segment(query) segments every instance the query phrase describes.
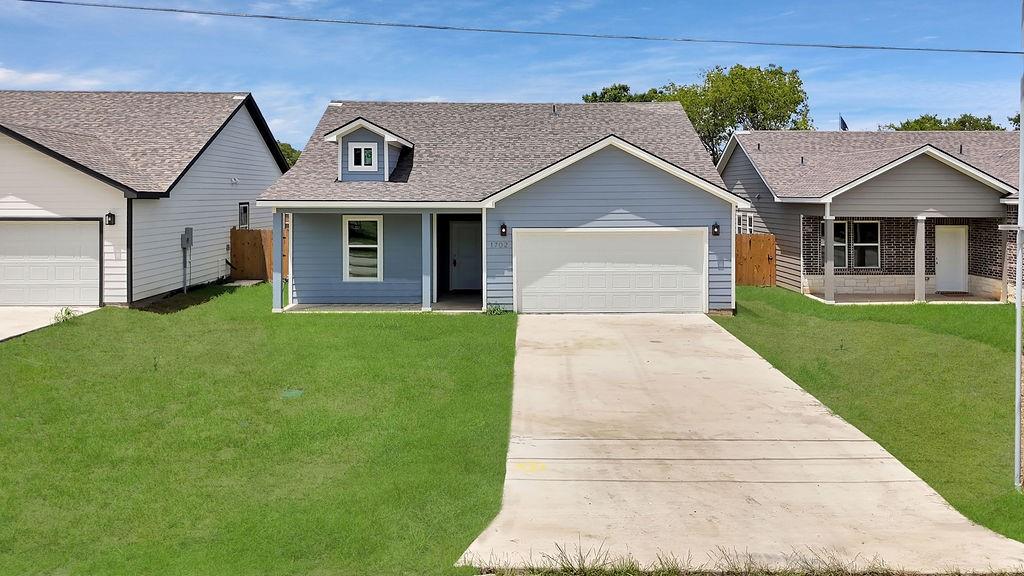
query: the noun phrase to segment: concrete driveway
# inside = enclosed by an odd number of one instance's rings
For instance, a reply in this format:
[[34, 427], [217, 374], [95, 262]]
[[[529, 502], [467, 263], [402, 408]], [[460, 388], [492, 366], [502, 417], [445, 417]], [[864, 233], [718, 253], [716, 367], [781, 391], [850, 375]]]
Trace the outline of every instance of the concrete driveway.
[[[56, 306], [0, 306], [0, 341], [24, 334], [52, 324], [55, 316], [63, 307]], [[78, 314], [83, 314], [99, 309], [95, 307], [71, 307]]]
[[1018, 569], [1024, 566], [1024, 546], [971, 523], [879, 445], [836, 415], [704, 315], [524, 315], [519, 318], [512, 427], [502, 510], [466, 552], [462, 561], [479, 565], [541, 563], [560, 543], [572, 551], [602, 548], [613, 556], [631, 555], [645, 565], [669, 554], [697, 565], [720, 560], [722, 550], [778, 567], [786, 564], [794, 552], [832, 554], [863, 567], [879, 559], [891, 568], [932, 572], [957, 568], [965, 571]]

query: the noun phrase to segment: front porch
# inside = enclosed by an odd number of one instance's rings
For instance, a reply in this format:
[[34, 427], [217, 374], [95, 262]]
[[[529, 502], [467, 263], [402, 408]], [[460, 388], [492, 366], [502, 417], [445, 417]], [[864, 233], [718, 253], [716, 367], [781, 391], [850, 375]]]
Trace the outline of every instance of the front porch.
[[415, 312], [428, 311], [451, 312], [479, 312], [484, 309], [485, 289], [484, 285], [483, 210], [455, 209], [442, 211], [385, 209], [381, 210], [289, 209], [290, 219], [288, 261], [289, 281], [285, 287], [278, 273], [283, 263], [281, 240], [284, 211], [273, 213], [274, 311], [312, 313], [335, 312]]
[[813, 298], [833, 304], [920, 303], [997, 303], [1006, 301], [1010, 283], [1006, 275], [1008, 251], [1006, 234], [998, 228], [1006, 217], [885, 217], [852, 215], [834, 216], [826, 213], [825, 217], [805, 217], [802, 227], [803, 258], [802, 291]]

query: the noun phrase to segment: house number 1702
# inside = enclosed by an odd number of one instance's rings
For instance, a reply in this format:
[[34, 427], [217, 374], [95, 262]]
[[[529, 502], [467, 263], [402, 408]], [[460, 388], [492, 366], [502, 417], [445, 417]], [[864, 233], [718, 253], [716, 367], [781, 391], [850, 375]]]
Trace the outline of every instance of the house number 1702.
[[500, 241], [488, 241], [488, 248], [507, 249], [511, 248], [512, 244], [511, 240], [504, 240]]

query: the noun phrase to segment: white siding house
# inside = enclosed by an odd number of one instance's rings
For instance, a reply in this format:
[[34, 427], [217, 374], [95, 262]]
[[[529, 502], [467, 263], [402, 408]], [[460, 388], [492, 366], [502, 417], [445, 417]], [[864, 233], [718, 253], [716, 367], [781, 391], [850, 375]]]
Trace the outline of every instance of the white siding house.
[[287, 170], [287, 164], [251, 95], [226, 93], [44, 92], [0, 91], [0, 305], [84, 305], [127, 304], [182, 288], [183, 257], [180, 238], [186, 227], [193, 229], [193, 244], [185, 271], [189, 286], [208, 283], [228, 276], [230, 228], [239, 225], [240, 204], [248, 203], [248, 228], [270, 228], [270, 209], [256, 207], [256, 197]]

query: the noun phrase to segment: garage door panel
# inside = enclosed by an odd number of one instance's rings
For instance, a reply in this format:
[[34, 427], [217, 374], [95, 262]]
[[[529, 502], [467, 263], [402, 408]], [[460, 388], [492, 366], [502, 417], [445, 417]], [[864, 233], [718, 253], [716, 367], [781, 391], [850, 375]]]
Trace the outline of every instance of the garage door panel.
[[514, 234], [514, 255], [516, 259], [516, 286], [519, 309], [524, 312], [701, 312], [706, 308], [705, 271], [706, 255], [703, 230], [628, 230], [542, 231], [519, 229]]
[[100, 257], [98, 223], [93, 221], [22, 221], [0, 221], [0, 305], [97, 305], [99, 301]]

